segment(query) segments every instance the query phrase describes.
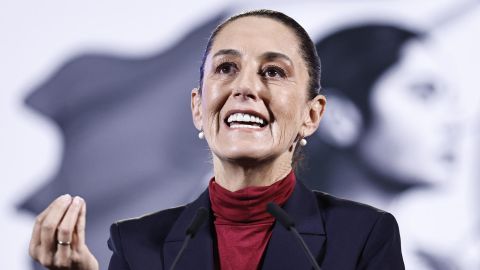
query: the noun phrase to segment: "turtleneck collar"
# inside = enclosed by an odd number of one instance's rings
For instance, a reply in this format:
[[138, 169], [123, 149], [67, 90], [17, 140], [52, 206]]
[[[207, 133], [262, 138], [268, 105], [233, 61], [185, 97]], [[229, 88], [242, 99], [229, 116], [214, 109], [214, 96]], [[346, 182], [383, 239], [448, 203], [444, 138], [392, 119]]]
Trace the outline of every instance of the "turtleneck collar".
[[293, 170], [284, 178], [276, 182], [269, 186], [253, 187], [249, 187], [233, 192], [226, 189], [217, 184], [213, 177], [209, 184], [209, 194], [212, 208], [215, 218], [215, 224], [227, 224], [231, 225], [236, 224], [240, 225], [270, 222], [273, 222], [274, 218], [270, 214], [266, 212], [266, 207], [267, 203], [272, 202], [282, 205], [287, 201], [294, 189], [296, 180]]

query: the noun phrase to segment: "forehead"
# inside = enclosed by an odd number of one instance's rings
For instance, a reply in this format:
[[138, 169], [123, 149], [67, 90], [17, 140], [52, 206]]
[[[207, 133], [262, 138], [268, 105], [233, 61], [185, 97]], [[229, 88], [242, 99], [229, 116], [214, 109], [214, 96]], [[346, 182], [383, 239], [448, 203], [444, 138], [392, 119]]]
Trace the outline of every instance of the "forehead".
[[223, 49], [234, 49], [246, 54], [261, 54], [267, 51], [283, 53], [288, 56], [293, 60], [301, 61], [300, 57], [298, 40], [293, 31], [282, 23], [270, 18], [250, 16], [237, 19], [229, 23], [218, 33], [213, 42], [211, 52]]
[[435, 47], [434, 49], [431, 44], [415, 40], [413, 40], [403, 45], [401, 52], [401, 57], [400, 65], [404, 67], [407, 66], [412, 69], [412, 71], [416, 69], [417, 71], [421, 70], [438, 71], [441, 66], [440, 60], [440, 55], [436, 55]]

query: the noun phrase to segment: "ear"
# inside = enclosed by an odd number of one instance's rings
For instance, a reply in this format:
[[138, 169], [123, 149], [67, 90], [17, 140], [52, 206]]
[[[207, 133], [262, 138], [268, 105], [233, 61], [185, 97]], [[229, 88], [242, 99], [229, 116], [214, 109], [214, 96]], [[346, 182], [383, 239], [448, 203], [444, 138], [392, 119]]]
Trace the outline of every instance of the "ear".
[[355, 103], [346, 97], [338, 95], [333, 95], [329, 97], [329, 108], [326, 113], [321, 126], [317, 133], [322, 140], [327, 143], [336, 147], [341, 148], [351, 147], [357, 143], [363, 130], [363, 118], [360, 110]]
[[192, 117], [194, 125], [197, 129], [197, 130], [201, 130], [202, 128], [202, 115], [201, 100], [201, 96], [200, 92], [198, 88], [194, 88], [191, 92], [191, 105]]
[[317, 95], [313, 100], [308, 101], [308, 106], [305, 115], [301, 133], [303, 137], [307, 137], [314, 133], [317, 129], [324, 113], [326, 104], [326, 100], [325, 96], [321, 95]]

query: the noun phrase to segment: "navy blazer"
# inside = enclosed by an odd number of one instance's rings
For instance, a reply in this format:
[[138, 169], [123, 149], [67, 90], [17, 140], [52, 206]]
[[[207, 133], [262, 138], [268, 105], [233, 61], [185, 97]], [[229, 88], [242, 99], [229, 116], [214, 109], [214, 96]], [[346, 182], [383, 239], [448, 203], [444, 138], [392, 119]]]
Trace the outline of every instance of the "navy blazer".
[[[293, 219], [299, 232], [316, 258], [323, 270], [363, 269], [388, 270], [405, 269], [401, 252], [399, 229], [394, 217], [388, 213], [363, 204], [337, 198], [325, 193], [309, 190], [298, 180], [294, 190], [283, 208]], [[169, 269], [185, 238], [185, 232], [199, 207], [211, 208], [207, 189], [198, 199], [185, 206], [165, 210], [137, 218], [117, 222], [112, 225], [110, 231], [111, 235], [108, 244], [113, 253], [109, 266], [109, 270], [152, 270]], [[291, 233], [275, 221], [271, 238], [263, 256], [262, 269], [312, 269], [308, 259]], [[216, 268], [215, 233], [211, 213], [209, 219], [190, 242], [175, 269], [205, 269], [212, 270]]]

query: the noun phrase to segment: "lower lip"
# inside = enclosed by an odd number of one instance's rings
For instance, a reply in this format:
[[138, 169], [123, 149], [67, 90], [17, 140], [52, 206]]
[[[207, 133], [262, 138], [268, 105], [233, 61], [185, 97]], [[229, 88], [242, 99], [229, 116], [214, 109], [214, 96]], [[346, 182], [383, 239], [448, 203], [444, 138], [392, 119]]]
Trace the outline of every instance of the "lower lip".
[[224, 123], [227, 128], [227, 129], [232, 130], [250, 131], [261, 131], [265, 129], [268, 125], [262, 127], [258, 126], [248, 125], [238, 124], [234, 124], [230, 126]]
[[452, 153], [446, 153], [442, 155], [441, 156], [441, 160], [446, 163], [454, 163], [456, 160], [456, 158], [454, 154]]

